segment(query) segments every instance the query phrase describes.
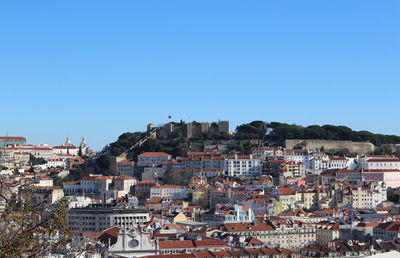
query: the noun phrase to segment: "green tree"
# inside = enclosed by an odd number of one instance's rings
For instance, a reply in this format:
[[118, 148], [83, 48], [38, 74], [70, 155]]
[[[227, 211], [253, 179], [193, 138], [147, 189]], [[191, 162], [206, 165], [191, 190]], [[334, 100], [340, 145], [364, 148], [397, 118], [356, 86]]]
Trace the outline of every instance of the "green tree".
[[392, 202], [396, 204], [398, 204], [400, 199], [400, 194], [396, 193], [394, 195], [394, 193], [392, 194], [388, 194], [387, 199]]
[[29, 162], [30, 166], [33, 166], [45, 164], [48, 162], [46, 160], [40, 157], [41, 158], [37, 158], [33, 155], [31, 154], [29, 155], [29, 159], [28, 164]]
[[174, 172], [173, 170], [169, 169], [167, 169], [164, 174], [163, 177], [163, 182], [164, 184], [173, 185], [185, 185], [185, 183], [184, 179], [181, 174], [182, 173]]

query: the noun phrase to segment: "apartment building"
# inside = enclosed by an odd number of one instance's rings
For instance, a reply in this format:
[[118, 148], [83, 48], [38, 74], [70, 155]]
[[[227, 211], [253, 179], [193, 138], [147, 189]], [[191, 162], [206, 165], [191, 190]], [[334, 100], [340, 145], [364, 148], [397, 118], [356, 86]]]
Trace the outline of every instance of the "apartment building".
[[169, 154], [162, 152], [146, 152], [139, 155], [138, 156], [138, 166], [151, 166], [154, 164], [160, 164], [164, 161], [166, 161], [171, 160], [172, 156]]
[[226, 159], [225, 160], [224, 168], [225, 172], [226, 175], [234, 177], [253, 177], [260, 176], [261, 174], [261, 167], [260, 160], [258, 159], [253, 158], [252, 155], [233, 155], [235, 156], [230, 156]]
[[316, 242], [316, 229], [315, 224], [297, 223], [289, 223], [291, 222], [274, 224], [269, 222], [260, 222], [256, 223], [229, 223], [222, 225], [221, 230], [230, 235], [237, 236], [255, 237], [270, 246], [278, 246], [281, 248], [298, 249], [300, 248]]
[[187, 199], [190, 191], [188, 188], [180, 186], [174, 185], [158, 185], [150, 188], [150, 198], [165, 198], [173, 200], [180, 200]]

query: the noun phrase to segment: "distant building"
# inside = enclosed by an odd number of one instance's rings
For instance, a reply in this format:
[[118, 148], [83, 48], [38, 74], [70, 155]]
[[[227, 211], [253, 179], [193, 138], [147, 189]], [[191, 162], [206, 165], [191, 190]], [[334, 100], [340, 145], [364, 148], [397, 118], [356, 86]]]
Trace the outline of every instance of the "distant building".
[[133, 160], [123, 160], [117, 162], [117, 175], [133, 176], [134, 174], [134, 170], [135, 164]]
[[254, 213], [250, 207], [237, 205], [231, 206], [221, 206], [217, 205], [216, 209], [213, 209], [208, 212], [201, 214], [201, 221], [202, 221], [213, 227], [221, 225], [227, 223], [236, 223], [253, 222], [255, 221], [255, 217]]
[[157, 254], [157, 246], [156, 241], [151, 239], [151, 232], [144, 230], [139, 227], [134, 226], [130, 229], [126, 230], [122, 228], [118, 227], [112, 227], [102, 232], [94, 232], [83, 233], [83, 237], [97, 240], [104, 245], [108, 247], [108, 255], [114, 257], [139, 257], [144, 256], [153, 255]]
[[270, 246], [278, 246], [281, 248], [285, 248], [298, 249], [316, 242], [316, 230], [314, 224], [310, 224], [298, 222], [293, 222], [293, 223], [286, 221], [286, 223], [282, 223], [274, 224], [269, 222], [255, 223], [230, 223], [224, 224], [221, 228], [227, 235], [236, 236], [255, 237]]
[[54, 203], [58, 201], [64, 197], [64, 195], [63, 190], [59, 187], [55, 187], [35, 186], [24, 186], [18, 191], [23, 192], [27, 192], [32, 194], [32, 198], [42, 202], [50, 203]]
[[154, 164], [160, 164], [164, 161], [166, 161], [171, 160], [172, 156], [169, 154], [162, 152], [145, 152], [139, 155], [138, 156], [138, 166], [151, 166]]
[[15, 145], [26, 145], [26, 138], [22, 137], [19, 137], [8, 136], [4, 137], [0, 137], [0, 148], [3, 148], [10, 144]]
[[84, 232], [99, 232], [111, 227], [116, 226], [126, 229], [129, 229], [135, 226], [142, 225], [149, 220], [149, 214], [147, 210], [139, 209], [134, 209], [126, 207], [104, 207], [101, 205], [96, 206], [92, 206], [81, 208], [73, 208], [68, 211], [67, 220], [68, 228], [75, 234], [80, 234]]
[[228, 157], [225, 161], [224, 168], [226, 176], [239, 177], [253, 177], [260, 176], [261, 174], [261, 169], [260, 160], [258, 159], [253, 158], [252, 155], [235, 155]]
[[190, 192], [188, 188], [180, 186], [174, 185], [157, 185], [159, 186], [154, 186], [150, 188], [150, 198], [165, 198], [173, 200], [180, 200], [187, 199], [188, 197], [189, 192]]
[[153, 180], [140, 180], [135, 186], [135, 195], [138, 199], [141, 203], [142, 202], [150, 198], [150, 190], [152, 187], [157, 185], [157, 182]]

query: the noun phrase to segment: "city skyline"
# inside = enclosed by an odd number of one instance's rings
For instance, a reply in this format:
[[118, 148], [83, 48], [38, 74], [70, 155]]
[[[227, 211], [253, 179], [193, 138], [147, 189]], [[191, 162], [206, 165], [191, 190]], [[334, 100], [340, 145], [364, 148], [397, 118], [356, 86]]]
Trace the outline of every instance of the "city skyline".
[[356, 130], [368, 130], [375, 133], [399, 135], [399, 110], [396, 97], [400, 94], [398, 71], [400, 64], [400, 37], [397, 32], [400, 22], [397, 17], [400, 4], [396, 1], [377, 2], [373, 1], [341, 1], [329, 2], [313, 1], [276, 3], [263, 1], [248, 3], [229, 1], [191, 3], [178, 1], [145, 3], [122, 1], [117, 4], [99, 1], [95, 3], [72, 1], [65, 3], [47, 1], [45, 5], [26, 3], [22, 6], [9, 2], [0, 4], [0, 21], [3, 25], [0, 44], [0, 79], [2, 103], [9, 111], [2, 113], [0, 134], [25, 136], [32, 144], [46, 143], [56, 145], [64, 142], [68, 135], [77, 144], [84, 135], [96, 151], [113, 141], [123, 132], [144, 131], [148, 123], [166, 123], [170, 114], [175, 121], [214, 121], [222, 119], [231, 121], [231, 131], [236, 125], [256, 120], [276, 121], [303, 125], [322, 124], [344, 125]]

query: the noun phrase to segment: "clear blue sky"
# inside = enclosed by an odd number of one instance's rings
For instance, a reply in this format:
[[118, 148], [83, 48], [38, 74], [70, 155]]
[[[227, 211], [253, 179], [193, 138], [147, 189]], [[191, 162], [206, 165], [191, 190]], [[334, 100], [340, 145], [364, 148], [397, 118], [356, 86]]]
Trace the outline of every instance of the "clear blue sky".
[[232, 131], [237, 124], [254, 120], [277, 121], [304, 125], [317, 124], [347, 125], [356, 130], [366, 129], [374, 132], [400, 135], [400, 110], [399, 106], [400, 86], [400, 1], [352, 0], [232, 1], [215, 0], [205, 1], [150, 1], [3, 1], [0, 5], [0, 134], [26, 136], [31, 144], [61, 144], [67, 135], [78, 145], [81, 136], [86, 136], [89, 144], [97, 150], [127, 131], [145, 130], [147, 122], [158, 124], [168, 121], [167, 115], [172, 115], [174, 120], [199, 121], [230, 120]]

